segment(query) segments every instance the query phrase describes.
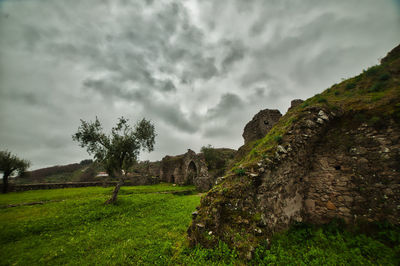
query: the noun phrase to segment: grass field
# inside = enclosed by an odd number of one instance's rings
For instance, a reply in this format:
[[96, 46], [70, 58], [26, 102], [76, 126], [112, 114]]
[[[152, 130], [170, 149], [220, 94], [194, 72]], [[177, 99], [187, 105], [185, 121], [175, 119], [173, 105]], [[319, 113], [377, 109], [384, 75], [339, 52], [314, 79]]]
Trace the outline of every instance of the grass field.
[[[30, 191], [0, 195], [0, 265], [18, 265], [41, 264], [53, 265], [62, 264], [78, 265], [97, 264], [167, 264], [173, 255], [185, 241], [185, 234], [191, 218], [191, 214], [199, 203], [200, 195], [178, 195], [158, 193], [168, 191], [179, 191], [193, 189], [193, 187], [174, 187], [170, 185], [163, 184], [151, 186], [122, 187], [117, 205], [104, 205], [105, 200], [109, 197], [112, 188], [106, 188], [96, 187]], [[27, 203], [25, 202], [49, 201], [43, 205], [23, 206], [8, 208], [4, 208], [7, 204]]]
[[[255, 248], [252, 261], [240, 260], [235, 250], [230, 250], [226, 244], [222, 243], [214, 249], [206, 249], [199, 247], [191, 249], [187, 247], [186, 234], [191, 218], [191, 214], [200, 201], [200, 197], [191, 186], [184, 187], [162, 184], [149, 186], [122, 187], [117, 205], [103, 205], [111, 192], [112, 188], [93, 187], [29, 191], [0, 195], [0, 265], [139, 265], [241, 265], [245, 264], [254, 265], [400, 265], [400, 228], [382, 224], [372, 233], [366, 234], [360, 231], [345, 231], [343, 225], [336, 222], [323, 226], [295, 225], [289, 230], [276, 235], [269, 243], [265, 243]], [[19, 204], [42, 201], [42, 205], [6, 207], [11, 204]], [[166, 193], [189, 190], [195, 192], [189, 195]]]

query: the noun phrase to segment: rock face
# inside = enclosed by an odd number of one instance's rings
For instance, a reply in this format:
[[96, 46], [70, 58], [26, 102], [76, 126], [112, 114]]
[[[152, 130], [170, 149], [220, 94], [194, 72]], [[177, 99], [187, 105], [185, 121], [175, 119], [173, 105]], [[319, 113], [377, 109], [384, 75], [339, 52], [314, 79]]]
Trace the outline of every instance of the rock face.
[[244, 131], [242, 135], [244, 139], [245, 144], [252, 141], [257, 140], [263, 137], [267, 134], [280, 118], [282, 115], [279, 110], [265, 109], [256, 114], [250, 122], [245, 125]]
[[194, 184], [198, 190], [202, 191], [206, 191], [210, 189], [213, 183], [213, 179], [209, 176], [207, 166], [204, 158], [202, 154], [197, 154], [193, 151], [189, 149], [187, 153], [181, 155], [175, 156], [166, 156], [161, 160], [160, 180], [164, 182], [174, 183], [181, 185]]
[[[258, 243], [271, 237], [273, 233], [286, 229], [294, 222], [307, 222], [315, 224], [323, 224], [334, 218], [340, 218], [350, 224], [360, 222], [387, 221], [393, 224], [400, 224], [400, 88], [398, 82], [400, 75], [400, 52], [392, 53], [392, 57], [385, 58], [381, 66], [369, 69], [358, 77], [334, 86], [323, 93], [308, 100], [304, 107], [287, 113], [276, 125], [276, 130], [282, 138], [279, 142], [274, 141], [273, 135], [265, 139], [265, 143], [257, 144], [242, 161], [242, 166], [224, 177], [220, 184], [211, 189], [202, 200], [196, 216], [188, 230], [190, 243], [211, 247], [222, 240], [239, 251], [247, 257]], [[380, 99], [371, 100], [377, 88], [371, 88], [372, 84], [379, 85]], [[349, 82], [354, 82], [352, 86], [347, 86]]]

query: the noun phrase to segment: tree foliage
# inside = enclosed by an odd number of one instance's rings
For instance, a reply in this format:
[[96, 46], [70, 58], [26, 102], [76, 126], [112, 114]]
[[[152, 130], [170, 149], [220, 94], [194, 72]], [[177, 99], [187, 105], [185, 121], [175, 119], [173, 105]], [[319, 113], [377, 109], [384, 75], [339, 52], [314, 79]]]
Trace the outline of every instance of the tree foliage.
[[111, 129], [111, 133], [107, 135], [103, 130], [102, 126], [97, 117], [94, 122], [87, 122], [82, 120], [77, 132], [72, 136], [73, 140], [78, 142], [82, 148], [86, 148], [88, 153], [94, 156], [94, 159], [102, 164], [110, 176], [120, 177], [121, 182], [116, 187], [114, 191], [114, 199], [110, 202], [114, 202], [120, 186], [123, 182], [123, 173], [127, 173], [137, 161], [141, 150], [150, 152], [154, 150], [155, 136], [155, 129], [152, 123], [144, 118], [133, 126], [129, 125], [129, 120], [123, 117], [119, 118], [116, 126]]
[[154, 150], [155, 136], [156, 136], [154, 126], [150, 121], [143, 119], [137, 123], [133, 127], [128, 124], [129, 120], [123, 117], [119, 118], [117, 125], [111, 129], [111, 134], [108, 135], [103, 132], [103, 129], [97, 117], [94, 122], [87, 122], [81, 119], [81, 124], [77, 132], [72, 136], [73, 140], [79, 142], [80, 146], [87, 149], [87, 152], [91, 155], [93, 155], [95, 160], [103, 164], [108, 174], [112, 176], [121, 175], [123, 169], [126, 172], [136, 163], [141, 150], [150, 152]]
[[30, 165], [29, 161], [18, 158], [17, 156], [12, 154], [8, 151], [0, 151], [0, 171], [3, 172], [3, 193], [6, 193], [8, 189], [8, 178], [14, 174], [16, 173], [20, 176], [22, 176]]

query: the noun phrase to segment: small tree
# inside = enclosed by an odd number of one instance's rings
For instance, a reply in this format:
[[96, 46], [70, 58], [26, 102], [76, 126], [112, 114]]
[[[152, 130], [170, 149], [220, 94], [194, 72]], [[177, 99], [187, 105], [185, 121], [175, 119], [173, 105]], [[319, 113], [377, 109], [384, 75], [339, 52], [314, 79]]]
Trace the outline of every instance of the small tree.
[[3, 172], [3, 188], [2, 192], [5, 193], [8, 191], [8, 178], [13, 175], [13, 174], [18, 173], [19, 176], [22, 176], [30, 165], [30, 162], [26, 160], [20, 159], [16, 156], [7, 151], [0, 151], [0, 171]]
[[112, 128], [110, 136], [104, 133], [100, 121], [96, 118], [95, 122], [87, 122], [82, 120], [77, 132], [72, 136], [73, 140], [79, 142], [81, 147], [86, 147], [88, 153], [94, 156], [94, 159], [102, 164], [109, 175], [120, 179], [113, 192], [112, 197], [105, 203], [114, 203], [117, 199], [117, 195], [122, 184], [123, 186], [124, 180], [128, 172], [137, 161], [138, 156], [141, 150], [153, 151], [156, 136], [154, 126], [150, 121], [143, 119], [132, 128], [128, 123], [129, 120], [123, 117], [119, 118], [117, 125]]

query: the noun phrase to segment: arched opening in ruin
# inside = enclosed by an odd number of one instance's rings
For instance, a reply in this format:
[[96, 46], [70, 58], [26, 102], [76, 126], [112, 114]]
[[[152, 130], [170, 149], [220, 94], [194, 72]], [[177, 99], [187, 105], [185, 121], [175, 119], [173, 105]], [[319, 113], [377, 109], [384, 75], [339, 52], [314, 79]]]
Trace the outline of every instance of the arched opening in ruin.
[[195, 182], [193, 182], [194, 180], [197, 176], [197, 168], [194, 162], [192, 161], [191, 161], [188, 166], [187, 175], [187, 183], [189, 183], [193, 184]]
[[170, 183], [175, 183], [175, 177], [176, 176], [172, 175], [171, 174]]

